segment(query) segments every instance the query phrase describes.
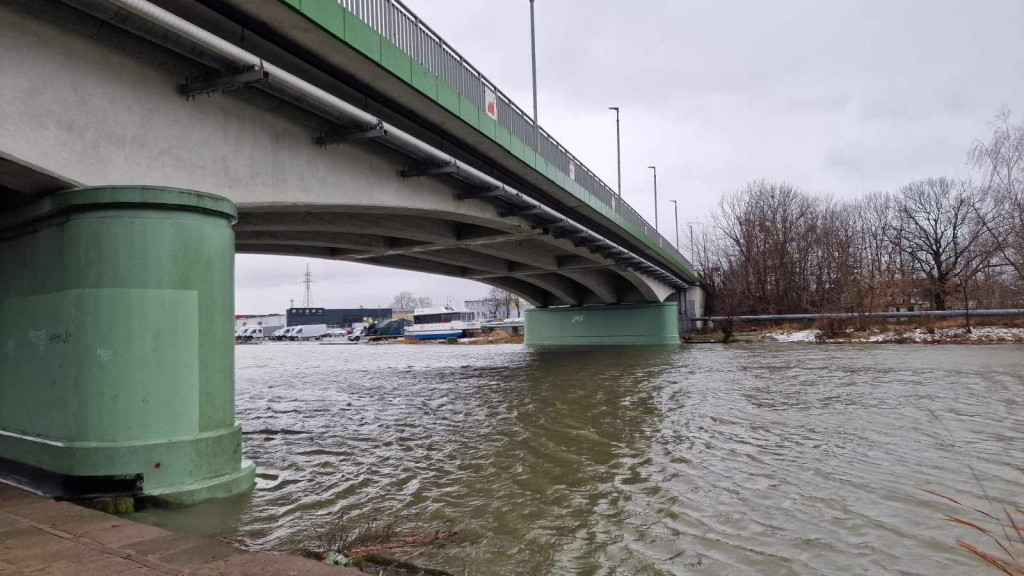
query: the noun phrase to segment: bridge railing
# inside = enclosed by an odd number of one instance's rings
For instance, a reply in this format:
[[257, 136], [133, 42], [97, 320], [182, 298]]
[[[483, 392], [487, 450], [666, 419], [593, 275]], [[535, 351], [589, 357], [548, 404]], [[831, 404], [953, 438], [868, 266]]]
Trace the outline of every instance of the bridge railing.
[[525, 145], [584, 189], [595, 199], [609, 207], [627, 223], [636, 227], [636, 232], [645, 236], [680, 262], [685, 268], [694, 269], [678, 249], [618, 195], [599, 177], [542, 128], [509, 97], [399, 0], [338, 0], [342, 6], [450, 86], [482, 111], [486, 111], [487, 91], [495, 96], [497, 122]]

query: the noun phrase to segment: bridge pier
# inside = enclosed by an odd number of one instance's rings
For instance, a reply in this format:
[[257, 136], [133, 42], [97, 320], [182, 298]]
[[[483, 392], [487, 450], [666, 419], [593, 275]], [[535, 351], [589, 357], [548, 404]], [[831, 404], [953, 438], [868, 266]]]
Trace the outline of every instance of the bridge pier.
[[526, 332], [525, 343], [533, 345], [578, 346], [583, 345], [656, 345], [679, 344], [679, 304], [671, 303], [622, 304], [616, 305], [548, 308], [538, 308], [527, 310], [525, 314]]
[[181, 505], [246, 491], [253, 485], [254, 465], [242, 460], [240, 427], [234, 421], [233, 311], [234, 205], [221, 197], [177, 189], [121, 186], [59, 192], [22, 209], [0, 216], [0, 285], [0, 479], [49, 495], [71, 498], [111, 495], [154, 498]]

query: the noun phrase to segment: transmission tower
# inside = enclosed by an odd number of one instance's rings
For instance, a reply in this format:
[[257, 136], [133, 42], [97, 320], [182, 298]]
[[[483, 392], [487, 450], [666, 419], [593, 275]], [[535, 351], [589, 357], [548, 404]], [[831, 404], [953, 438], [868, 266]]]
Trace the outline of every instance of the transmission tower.
[[308, 263], [307, 265], [303, 281], [301, 283], [305, 284], [304, 303], [304, 307], [309, 308], [313, 306], [313, 302], [311, 292], [311, 284], [316, 282], [312, 280], [311, 272]]

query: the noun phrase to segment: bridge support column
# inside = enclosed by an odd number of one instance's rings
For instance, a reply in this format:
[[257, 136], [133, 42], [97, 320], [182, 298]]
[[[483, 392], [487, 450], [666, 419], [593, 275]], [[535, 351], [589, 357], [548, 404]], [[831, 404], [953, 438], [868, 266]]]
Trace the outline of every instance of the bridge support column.
[[704, 316], [706, 296], [704, 289], [699, 286], [691, 286], [681, 293], [681, 298], [684, 302], [682, 329], [683, 332], [692, 332], [703, 328], [703, 322], [695, 321], [691, 319]]
[[222, 198], [191, 191], [150, 187], [105, 187], [60, 192], [24, 209], [0, 216], [0, 400], [0, 479], [53, 496], [75, 498], [112, 495], [155, 498], [179, 506], [246, 491], [253, 485], [254, 466], [241, 458], [241, 432], [234, 415], [233, 312], [234, 205]]
[[653, 303], [598, 306], [529, 309], [525, 312], [526, 343], [533, 345], [649, 345], [679, 344], [678, 318], [679, 310], [678, 303]]

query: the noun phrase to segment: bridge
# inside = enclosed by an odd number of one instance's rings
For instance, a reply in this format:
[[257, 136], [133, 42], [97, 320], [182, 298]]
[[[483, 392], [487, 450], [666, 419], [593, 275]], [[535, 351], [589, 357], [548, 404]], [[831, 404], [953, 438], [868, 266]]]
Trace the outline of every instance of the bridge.
[[252, 466], [241, 463], [240, 431], [234, 422], [231, 334], [233, 262], [235, 252], [319, 257], [472, 279], [516, 293], [537, 307], [527, 314], [528, 344], [678, 344], [679, 318], [702, 316], [699, 277], [681, 252], [399, 0], [7, 0], [0, 9], [0, 265], [13, 273], [0, 276], [0, 476], [57, 495], [136, 494], [182, 503], [236, 492], [252, 484]]

